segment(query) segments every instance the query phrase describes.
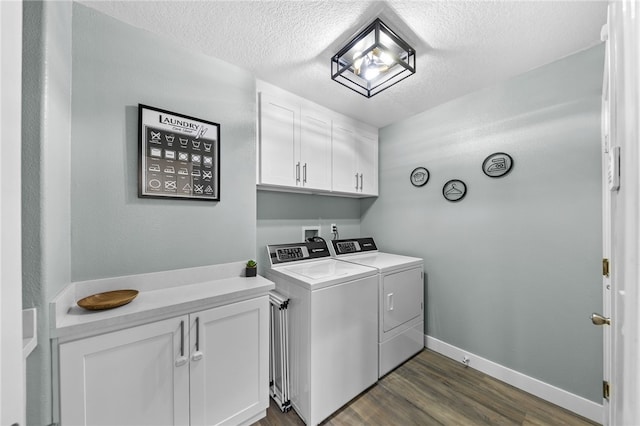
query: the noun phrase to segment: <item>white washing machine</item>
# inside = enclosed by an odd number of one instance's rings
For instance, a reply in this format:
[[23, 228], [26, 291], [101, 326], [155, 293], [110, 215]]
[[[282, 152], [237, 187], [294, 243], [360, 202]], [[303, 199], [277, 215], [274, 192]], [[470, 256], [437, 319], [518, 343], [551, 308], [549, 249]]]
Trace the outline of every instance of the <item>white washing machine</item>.
[[379, 364], [379, 377], [383, 376], [423, 349], [424, 345], [424, 282], [423, 259], [379, 252], [373, 238], [360, 238], [344, 240], [331, 240], [336, 259], [364, 266], [375, 268], [378, 272], [379, 327], [378, 336]]
[[291, 404], [306, 424], [315, 426], [367, 388], [376, 383], [378, 376], [378, 285], [377, 270], [372, 268], [333, 259], [325, 240], [311, 242], [271, 245], [267, 246], [271, 266], [266, 275], [270, 280], [274, 281], [278, 292], [289, 298], [289, 380]]

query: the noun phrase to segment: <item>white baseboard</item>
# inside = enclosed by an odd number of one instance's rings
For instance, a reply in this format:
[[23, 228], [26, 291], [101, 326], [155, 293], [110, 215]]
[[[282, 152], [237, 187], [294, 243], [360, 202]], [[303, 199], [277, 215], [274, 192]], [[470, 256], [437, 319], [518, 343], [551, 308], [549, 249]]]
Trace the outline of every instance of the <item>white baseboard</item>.
[[469, 358], [469, 366], [486, 374], [536, 396], [598, 423], [603, 423], [603, 406], [594, 402], [556, 387], [481, 357], [432, 337], [425, 335], [425, 347], [430, 349], [454, 360], [461, 362], [465, 356]]

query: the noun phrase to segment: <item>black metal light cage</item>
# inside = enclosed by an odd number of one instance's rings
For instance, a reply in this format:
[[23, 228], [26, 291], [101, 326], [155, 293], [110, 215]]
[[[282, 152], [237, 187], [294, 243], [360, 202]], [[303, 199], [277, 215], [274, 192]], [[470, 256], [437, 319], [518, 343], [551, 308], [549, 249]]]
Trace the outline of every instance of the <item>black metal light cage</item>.
[[[385, 23], [378, 18], [358, 34], [337, 53], [331, 59], [332, 66], [331, 79], [368, 98], [377, 94], [415, 73], [416, 66], [415, 61], [415, 50], [390, 29]], [[357, 45], [373, 33], [373, 42], [367, 45], [361, 52], [362, 57], [378, 48], [394, 59], [394, 64], [390, 66], [389, 70], [370, 80], [366, 80], [356, 74], [354, 65], [353, 54], [349, 57], [348, 53], [352, 53]], [[381, 38], [387, 38], [387, 44], [395, 44], [390, 47], [384, 44]]]

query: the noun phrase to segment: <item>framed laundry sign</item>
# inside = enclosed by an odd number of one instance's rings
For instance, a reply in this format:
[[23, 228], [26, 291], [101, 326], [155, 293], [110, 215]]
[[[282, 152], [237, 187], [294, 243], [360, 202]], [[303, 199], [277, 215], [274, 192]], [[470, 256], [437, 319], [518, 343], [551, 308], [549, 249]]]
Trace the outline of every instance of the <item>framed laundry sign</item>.
[[220, 201], [220, 124], [144, 105], [139, 104], [139, 197], [191, 199], [213, 201]]

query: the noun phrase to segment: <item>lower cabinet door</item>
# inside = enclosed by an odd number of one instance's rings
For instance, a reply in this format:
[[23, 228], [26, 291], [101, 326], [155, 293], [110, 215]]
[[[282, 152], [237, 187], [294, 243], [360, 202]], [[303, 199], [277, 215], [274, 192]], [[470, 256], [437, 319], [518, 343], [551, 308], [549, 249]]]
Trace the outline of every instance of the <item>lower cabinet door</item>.
[[269, 325], [268, 311], [269, 305], [268, 296], [266, 296], [195, 313], [190, 315], [191, 357], [190, 369], [191, 381], [191, 425], [246, 424], [251, 420], [261, 416], [269, 405], [268, 386], [268, 348]]
[[121, 425], [189, 425], [188, 316], [183, 316], [62, 344], [59, 345], [61, 425], [65, 426], [76, 425], [106, 426]]

